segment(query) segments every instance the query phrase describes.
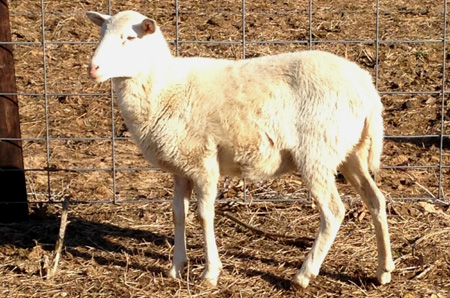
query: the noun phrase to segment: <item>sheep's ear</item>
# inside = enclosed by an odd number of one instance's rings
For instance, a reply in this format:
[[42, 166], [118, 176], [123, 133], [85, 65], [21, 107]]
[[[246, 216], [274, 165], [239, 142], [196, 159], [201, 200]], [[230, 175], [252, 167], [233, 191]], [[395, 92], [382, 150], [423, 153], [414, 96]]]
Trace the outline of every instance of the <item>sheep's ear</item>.
[[102, 26], [104, 22], [110, 18], [110, 17], [111, 16], [98, 13], [98, 12], [89, 11], [85, 13], [87, 16], [92, 22], [100, 27]]
[[157, 24], [156, 26], [156, 21], [152, 19], [147, 18], [143, 20], [141, 24], [142, 29], [145, 35], [149, 34], [153, 34], [156, 30]]

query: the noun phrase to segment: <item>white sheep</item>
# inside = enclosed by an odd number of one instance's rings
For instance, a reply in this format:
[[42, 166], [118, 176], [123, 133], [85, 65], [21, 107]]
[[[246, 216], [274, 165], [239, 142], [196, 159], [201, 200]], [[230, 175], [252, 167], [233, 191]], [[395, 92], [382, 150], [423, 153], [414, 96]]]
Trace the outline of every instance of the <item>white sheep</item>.
[[256, 179], [270, 178], [292, 171], [300, 172], [320, 211], [321, 221], [316, 239], [300, 270], [294, 278], [294, 285], [305, 288], [317, 274], [344, 218], [345, 210], [335, 185], [335, 175], [338, 169], [355, 188], [367, 205], [373, 217], [378, 249], [378, 267], [376, 276], [380, 284], [389, 283], [394, 266], [391, 254], [384, 196], [368, 173], [378, 171], [383, 140], [382, 104], [369, 74], [353, 63], [329, 53], [318, 51], [290, 53], [238, 61], [202, 58], [181, 58], [173, 57], [163, 36], [155, 21], [133, 11], [126, 11], [110, 16], [88, 11], [87, 16], [101, 28], [101, 41], [89, 65], [89, 75], [99, 83], [112, 78], [120, 110], [133, 138], [149, 161], [174, 175], [173, 217], [175, 228], [175, 243], [173, 263], [168, 275], [179, 279], [187, 260], [186, 249], [185, 220], [192, 189], [196, 192], [198, 200], [198, 214], [205, 242], [206, 267], [202, 279], [215, 287], [222, 267], [214, 236], [214, 206], [219, 175], [235, 175]]

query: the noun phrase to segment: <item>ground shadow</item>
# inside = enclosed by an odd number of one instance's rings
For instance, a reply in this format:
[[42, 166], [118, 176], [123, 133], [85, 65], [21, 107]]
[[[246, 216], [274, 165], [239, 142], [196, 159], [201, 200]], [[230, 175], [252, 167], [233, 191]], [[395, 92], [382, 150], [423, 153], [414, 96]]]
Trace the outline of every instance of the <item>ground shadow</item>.
[[[253, 277], [258, 276], [262, 279], [271, 284], [276, 288], [280, 290], [289, 290], [293, 288], [292, 280], [294, 276], [284, 277], [278, 276], [274, 274], [260, 270], [250, 269], [242, 271], [249, 277]], [[373, 278], [358, 276], [351, 276], [347, 274], [334, 272], [330, 272], [326, 270], [321, 270], [318, 276], [325, 276], [344, 283], [349, 284], [353, 284], [361, 288], [365, 288], [368, 286], [376, 284], [376, 280]], [[301, 267], [296, 267], [299, 269]]]
[[[70, 217], [70, 222], [67, 227], [64, 243], [64, 249], [74, 256], [89, 260], [93, 259], [99, 264], [112, 264], [123, 267], [127, 266], [144, 271], [149, 270], [156, 273], [164, 272], [162, 268], [149, 266], [136, 263], [127, 264], [123, 261], [116, 259], [93, 255], [79, 250], [80, 247], [94, 247], [100, 250], [108, 252], [120, 252], [126, 254], [132, 255], [137, 252], [125, 244], [115, 243], [108, 240], [108, 237], [114, 236], [122, 238], [132, 238], [158, 246], [166, 245], [167, 242], [173, 243], [173, 238], [148, 231], [138, 229], [118, 227], [114, 225], [90, 221], [74, 217]], [[54, 251], [60, 224], [60, 218], [55, 215], [45, 215], [38, 218], [29, 217], [31, 220], [14, 223], [0, 224], [0, 246], [13, 247], [14, 250], [25, 249], [30, 249], [38, 245], [47, 251]], [[169, 256], [155, 251], [147, 251], [144, 252], [144, 256], [156, 260], [162, 260], [169, 263]]]
[[340, 281], [347, 284], [353, 284], [359, 287], [360, 288], [366, 288], [367, 286], [374, 285], [377, 283], [375, 278], [362, 275], [361, 273], [355, 272], [354, 275], [350, 275], [342, 273], [336, 272], [331, 272], [325, 269], [320, 271], [319, 275], [322, 275], [327, 276], [335, 280]]
[[[429, 148], [432, 146], [436, 146], [434, 147], [440, 148], [441, 144], [441, 139], [439, 135], [435, 135], [437, 136], [430, 136], [412, 137], [414, 138], [408, 137], [391, 137], [385, 138], [388, 140], [400, 143], [410, 143], [419, 146], [426, 146], [424, 147]], [[450, 137], [445, 136], [443, 137], [442, 138], [442, 145], [443, 149], [449, 149], [450, 147]]]
[[[64, 243], [64, 249], [73, 256], [87, 260], [93, 259], [100, 265], [112, 265], [126, 268], [127, 266], [141, 271], [149, 271], [157, 274], [164, 273], [164, 268], [136, 262], [128, 262], [113, 257], [109, 258], [104, 256], [92, 254], [79, 249], [85, 247], [94, 247], [105, 252], [119, 252], [124, 254], [133, 255], [137, 253], [134, 249], [129, 247], [124, 243], [112, 242], [108, 240], [111, 236], [134, 239], [157, 246], [165, 246], [167, 242], [173, 244], [173, 238], [166, 235], [159, 234], [149, 231], [139, 229], [119, 227], [111, 224], [95, 222], [71, 216], [66, 232], [66, 237]], [[0, 224], [0, 246], [12, 246], [14, 250], [34, 248], [37, 244], [47, 251], [54, 251], [60, 224], [60, 218], [56, 215], [42, 215], [37, 218], [31, 216], [29, 221], [5, 224]], [[290, 290], [292, 286], [290, 277], [281, 277], [269, 272], [269, 267], [267, 271], [263, 270], [248, 269], [242, 271], [249, 277], [259, 276], [278, 289]], [[361, 287], [374, 283], [374, 279], [321, 270], [320, 274], [347, 283], [352, 283]], [[277, 266], [279, 262], [271, 258], [267, 258], [237, 251], [229, 251], [225, 253], [246, 262], [253, 261], [260, 262], [269, 266]], [[280, 241], [285, 245], [289, 245], [304, 249], [312, 245], [312, 239], [307, 237], [295, 239], [284, 239]], [[169, 254], [161, 254], [155, 250], [146, 250], [142, 254], [150, 260], [160, 260], [166, 263], [170, 263]], [[284, 262], [285, 266], [300, 269], [303, 260]], [[200, 263], [205, 259], [192, 257], [191, 262]], [[197, 249], [200, 247], [192, 246], [188, 249]], [[16, 269], [14, 265], [11, 269]]]
[[[363, 273], [357, 272], [351, 275], [343, 273], [330, 271], [323, 267], [320, 271], [319, 275], [328, 277], [335, 280], [348, 284], [353, 284], [359, 287], [365, 288], [365, 287], [376, 284], [376, 279], [364, 275]], [[278, 289], [288, 290], [293, 287], [291, 280], [294, 276], [278, 276], [270, 272], [270, 267], [266, 270], [247, 269], [242, 271], [249, 277], [253, 277], [258, 276]], [[238, 258], [245, 262], [259, 262], [266, 265], [275, 267], [279, 266], [280, 261], [272, 258], [265, 258], [258, 254], [257, 256], [250, 253], [236, 252], [229, 252], [225, 254], [234, 258]], [[305, 237], [306, 238], [283, 240], [283, 244], [295, 246], [302, 250], [312, 246], [313, 239]], [[298, 270], [300, 269], [303, 263], [303, 258], [291, 261], [283, 260], [284, 266]]]
[[292, 288], [292, 281], [285, 278], [280, 277], [271, 273], [258, 270], [250, 269], [244, 271], [247, 276], [249, 277], [253, 277], [258, 276], [262, 279], [271, 284], [276, 288], [280, 290], [288, 290]]

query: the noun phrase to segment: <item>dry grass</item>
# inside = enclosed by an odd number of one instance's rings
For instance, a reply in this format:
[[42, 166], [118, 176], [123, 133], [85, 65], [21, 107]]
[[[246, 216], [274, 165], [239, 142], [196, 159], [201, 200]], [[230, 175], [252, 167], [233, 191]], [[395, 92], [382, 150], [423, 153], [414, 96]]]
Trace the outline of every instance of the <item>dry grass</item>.
[[[224, 268], [218, 288], [210, 289], [198, 284], [203, 265], [202, 241], [197, 222], [191, 217], [188, 224], [190, 269], [184, 281], [171, 281], [163, 276], [169, 265], [173, 246], [170, 204], [172, 183], [168, 174], [156, 171], [128, 169], [149, 167], [131, 140], [117, 140], [115, 144], [115, 164], [117, 168], [116, 196], [119, 201], [158, 198], [168, 201], [161, 203], [111, 205], [91, 204], [71, 206], [66, 240], [58, 275], [51, 281], [45, 280], [47, 259], [51, 259], [59, 228], [60, 205], [35, 206], [30, 223], [0, 225], [1, 297], [343, 297], [450, 297], [450, 210], [446, 207], [422, 203], [393, 201], [389, 198], [437, 196], [439, 169], [382, 170], [378, 177], [378, 183], [390, 201], [388, 207], [393, 251], [397, 266], [392, 283], [385, 286], [375, 286], [373, 279], [376, 266], [376, 247], [370, 217], [348, 185], [339, 179], [339, 190], [348, 206], [346, 219], [318, 277], [307, 290], [297, 292], [292, 289], [290, 281], [309, 250], [319, 223], [318, 211], [306, 203], [218, 204], [218, 210], [229, 211], [242, 221], [269, 232], [291, 235], [297, 239], [273, 239], [254, 234], [225, 217], [217, 216], [217, 239]], [[48, 96], [48, 129], [51, 137], [62, 138], [129, 136], [117, 108], [112, 109], [109, 96], [87, 96], [57, 95], [63, 93], [110, 93], [109, 83], [95, 84], [87, 77], [86, 70], [94, 45], [52, 44], [46, 46], [47, 92], [55, 95]], [[56, 201], [68, 196], [75, 200], [110, 200], [113, 196], [111, 140], [88, 141], [52, 140], [49, 147], [49, 165], [45, 143], [37, 141], [23, 142], [26, 168], [42, 169], [48, 166], [56, 169], [99, 168], [103, 171], [50, 172], [50, 191]], [[251, 42], [281, 40], [290, 41], [309, 39], [308, 1], [259, 1], [246, 1], [246, 58], [309, 49], [305, 44], [264, 45]], [[449, 53], [443, 53], [442, 43], [381, 43], [379, 50], [380, 61], [378, 83], [380, 91], [442, 91], [442, 60], [450, 57]], [[188, 1], [180, 1], [180, 40], [242, 41], [242, 1]], [[319, 0], [313, 3], [314, 15], [311, 28], [314, 40], [373, 40], [375, 36], [375, 3]], [[380, 39], [441, 39], [443, 32], [443, 1], [381, 1]], [[390, 135], [438, 134], [441, 128], [441, 95], [382, 95], [386, 133]], [[45, 2], [46, 41], [97, 41], [97, 29], [83, 16], [86, 10], [108, 11], [108, 1], [77, 1], [58, 0]], [[41, 46], [22, 45], [15, 47], [17, 86], [20, 93], [44, 93], [43, 51]], [[385, 141], [383, 165], [438, 165], [441, 154], [434, 144]], [[40, 1], [19, 1], [11, 0], [12, 40], [35, 42], [42, 41]], [[248, 182], [248, 199], [306, 198], [307, 192], [300, 178], [294, 174], [276, 180]], [[156, 19], [170, 41], [175, 39], [174, 1], [113, 1], [113, 11], [136, 9]], [[23, 138], [45, 137], [47, 131], [44, 96], [19, 96]], [[333, 44], [321, 43], [313, 46], [351, 59], [375, 75], [375, 44]], [[181, 55], [240, 59], [243, 54], [242, 45], [184, 44], [179, 49]], [[30, 201], [46, 199], [48, 173], [31, 171], [26, 175]], [[220, 198], [233, 201], [244, 197], [242, 179], [229, 179], [220, 181]], [[449, 192], [449, 169], [443, 168], [443, 193]], [[449, 117], [446, 98], [444, 130], [448, 133]], [[443, 152], [443, 165], [450, 165], [447, 147]], [[111, 130], [113, 113], [115, 132]], [[448, 74], [444, 86], [448, 89]]]
[[13, 224], [0, 227], [2, 265], [0, 269], [3, 275], [0, 287], [4, 297], [33, 297], [91, 297], [287, 297], [291, 296], [308, 297], [382, 297], [404, 297], [408, 292], [415, 297], [448, 297], [450, 269], [450, 224], [450, 211], [427, 203], [415, 204], [392, 202], [388, 203], [389, 219], [393, 251], [397, 266], [391, 285], [377, 286], [374, 281], [376, 262], [376, 247], [373, 227], [367, 211], [358, 201], [346, 200], [348, 209], [345, 221], [318, 277], [313, 281], [308, 289], [298, 292], [291, 287], [291, 279], [300, 266], [311, 245], [310, 238], [314, 237], [319, 223], [319, 216], [314, 208], [304, 203], [274, 204], [270, 203], [232, 206], [219, 204], [217, 209], [229, 211], [241, 220], [266, 231], [289, 235], [295, 235], [295, 239], [275, 239], [255, 234], [223, 216], [217, 216], [217, 238], [224, 269], [217, 288], [212, 289], [202, 286], [199, 279], [203, 268], [202, 236], [195, 218], [193, 205], [187, 224], [189, 269], [183, 281], [174, 281], [165, 277], [164, 273], [169, 267], [173, 245], [170, 203], [136, 204], [123, 206], [101, 205], [72, 206], [69, 215], [70, 222], [58, 274], [52, 281], [45, 280], [44, 260], [51, 257], [59, 226], [58, 209], [51, 208], [39, 217], [38, 209], [33, 219], [29, 224]]

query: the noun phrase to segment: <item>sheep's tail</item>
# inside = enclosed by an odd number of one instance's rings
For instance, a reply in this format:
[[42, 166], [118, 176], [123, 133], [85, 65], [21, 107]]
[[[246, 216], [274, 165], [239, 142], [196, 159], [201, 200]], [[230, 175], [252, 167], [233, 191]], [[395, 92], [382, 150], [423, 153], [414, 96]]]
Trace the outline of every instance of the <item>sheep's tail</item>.
[[380, 168], [380, 163], [381, 155], [383, 147], [383, 141], [384, 135], [382, 113], [382, 107], [381, 100], [376, 92], [376, 97], [373, 101], [373, 106], [365, 120], [365, 130], [364, 134], [368, 143], [368, 167], [372, 174], [376, 174]]

